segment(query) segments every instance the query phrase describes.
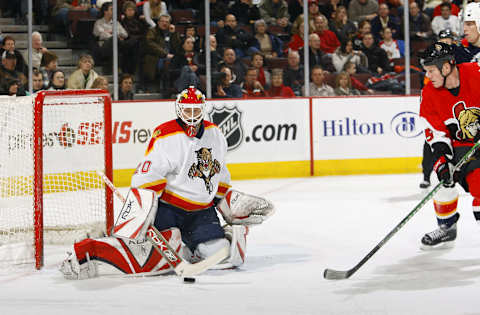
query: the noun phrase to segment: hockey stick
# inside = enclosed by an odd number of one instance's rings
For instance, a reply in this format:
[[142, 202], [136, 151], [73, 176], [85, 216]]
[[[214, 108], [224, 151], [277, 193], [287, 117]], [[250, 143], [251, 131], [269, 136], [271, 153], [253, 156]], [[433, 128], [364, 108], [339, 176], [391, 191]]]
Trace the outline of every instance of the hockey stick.
[[[352, 268], [345, 271], [341, 271], [328, 268], [324, 270], [324, 278], [330, 280], [348, 279], [352, 275], [366, 263], [385, 243], [389, 241], [391, 237], [397, 233], [440, 189], [442, 186], [444, 181], [442, 180], [417, 204], [413, 210], [382, 239], [363, 259]], [[476, 149], [480, 146], [480, 142], [477, 142], [461, 159], [454, 167], [454, 172], [460, 169], [475, 153]]]
[[[196, 263], [192, 264], [182, 258], [170, 245], [160, 232], [152, 225], [150, 225], [147, 230], [147, 239], [151, 242], [153, 246], [167, 262], [177, 275], [184, 277], [190, 277], [201, 273], [217, 264], [229, 256], [229, 249], [225, 247], [218, 251], [214, 254]], [[122, 203], [125, 203], [126, 199], [117, 189], [106, 175], [100, 171], [96, 173], [101, 177], [104, 182], [114, 193]]]

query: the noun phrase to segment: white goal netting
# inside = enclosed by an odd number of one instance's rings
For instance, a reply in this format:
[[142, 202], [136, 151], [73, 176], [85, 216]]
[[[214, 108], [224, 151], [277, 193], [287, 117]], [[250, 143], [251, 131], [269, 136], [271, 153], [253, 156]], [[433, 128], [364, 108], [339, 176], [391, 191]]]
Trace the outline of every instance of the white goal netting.
[[[44, 244], [71, 244], [88, 236], [95, 237], [104, 233], [106, 226], [106, 201], [105, 186], [96, 171], [105, 172], [106, 165], [104, 140], [104, 98], [93, 95], [45, 95], [42, 108], [43, 114], [34, 111], [35, 97], [0, 97], [0, 265], [11, 265], [31, 263], [40, 258], [34, 249], [42, 229]], [[40, 143], [34, 132], [40, 121], [42, 122], [41, 138], [44, 151], [40, 154], [35, 152], [35, 145]], [[43, 208], [43, 223], [33, 214]], [[43, 193], [35, 195], [35, 190], [43, 186]], [[44, 174], [40, 178], [39, 171]]]

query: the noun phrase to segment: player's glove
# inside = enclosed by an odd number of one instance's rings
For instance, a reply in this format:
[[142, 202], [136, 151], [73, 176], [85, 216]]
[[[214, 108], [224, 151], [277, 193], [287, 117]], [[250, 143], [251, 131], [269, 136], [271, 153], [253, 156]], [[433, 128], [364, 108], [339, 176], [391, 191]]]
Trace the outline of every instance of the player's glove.
[[436, 142], [431, 145], [433, 158], [434, 163], [433, 168], [437, 175], [439, 181], [443, 181], [443, 185], [450, 188], [455, 185], [454, 174], [454, 167], [452, 163], [453, 154], [452, 150], [448, 144], [444, 142]]
[[453, 179], [453, 173], [454, 167], [450, 160], [446, 158], [446, 157], [442, 155], [435, 163], [433, 168], [437, 175], [439, 181], [443, 181], [443, 185], [450, 188], [454, 186], [456, 184], [455, 183]]

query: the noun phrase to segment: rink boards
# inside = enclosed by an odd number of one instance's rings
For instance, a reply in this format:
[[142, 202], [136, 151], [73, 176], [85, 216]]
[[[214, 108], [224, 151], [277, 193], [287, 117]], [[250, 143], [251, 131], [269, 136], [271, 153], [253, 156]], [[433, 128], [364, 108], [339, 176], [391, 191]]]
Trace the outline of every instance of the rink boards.
[[[224, 100], [214, 100], [207, 103], [208, 113], [206, 119], [218, 125], [226, 137], [229, 149], [227, 158], [230, 171], [233, 179], [239, 179], [277, 177], [297, 177], [315, 175], [375, 174], [419, 172], [424, 138], [422, 133], [423, 127], [418, 115], [419, 105], [419, 96], [410, 97], [359, 97], [319, 98]], [[113, 106], [113, 162], [115, 183], [120, 186], [129, 185], [130, 177], [145, 151], [146, 146], [155, 127], [168, 120], [176, 118], [173, 101], [137, 101], [133, 102], [115, 102]]]

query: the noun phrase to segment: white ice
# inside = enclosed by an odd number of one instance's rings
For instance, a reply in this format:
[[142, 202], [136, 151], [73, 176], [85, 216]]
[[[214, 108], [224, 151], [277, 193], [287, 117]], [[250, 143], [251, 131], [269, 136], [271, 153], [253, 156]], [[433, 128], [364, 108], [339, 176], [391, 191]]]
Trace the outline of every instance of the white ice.
[[198, 276], [195, 284], [185, 284], [174, 275], [144, 278], [99, 278], [81, 281], [66, 281], [56, 269], [64, 255], [63, 249], [49, 249], [49, 261], [42, 271], [21, 272], [0, 277], [0, 314], [161, 314], [170, 315], [205, 314], [209, 315], [264, 314], [449, 314], [480, 314], [480, 229], [474, 221], [471, 209], [471, 197], [462, 191], [459, 201], [459, 234], [454, 249], [427, 252], [419, 250], [419, 241], [422, 235], [436, 227], [432, 204], [428, 203], [382, 248], [350, 279], [333, 281], [323, 279], [324, 268], [344, 270], [351, 268], [371, 250], [422, 198], [418, 185], [421, 179], [419, 174], [400, 175], [325, 177], [245, 181], [234, 182], [234, 187], [240, 190], [265, 196], [273, 201], [277, 208], [277, 213], [262, 225], [252, 229], [248, 238], [247, 261], [239, 270], [210, 271]]

